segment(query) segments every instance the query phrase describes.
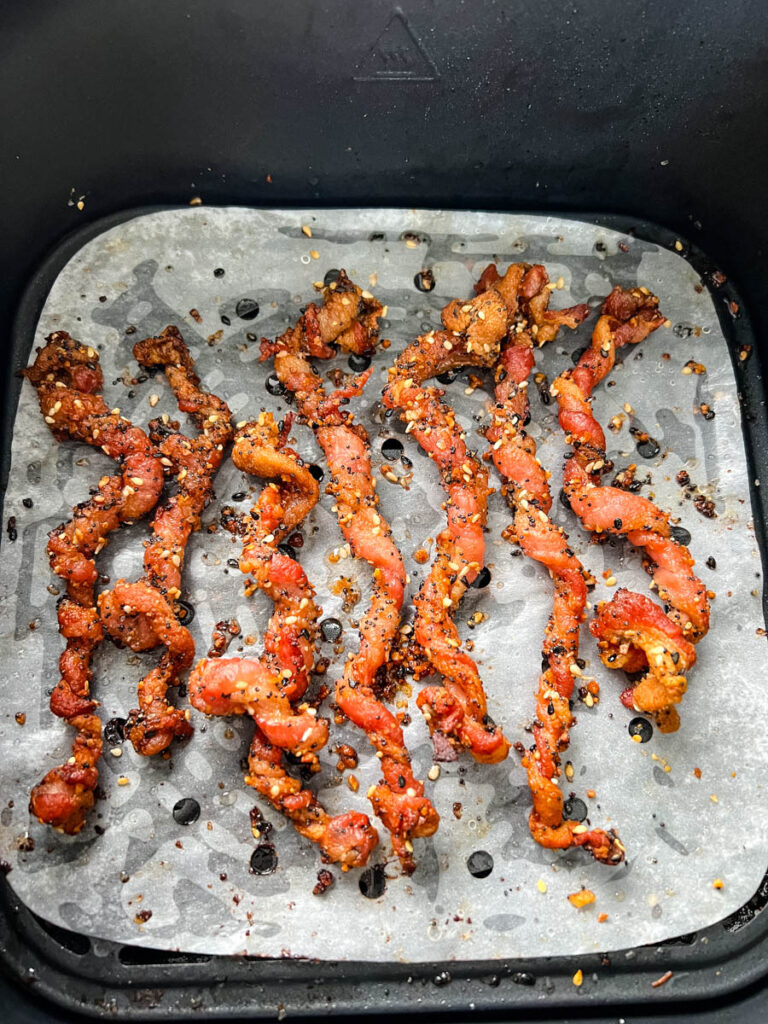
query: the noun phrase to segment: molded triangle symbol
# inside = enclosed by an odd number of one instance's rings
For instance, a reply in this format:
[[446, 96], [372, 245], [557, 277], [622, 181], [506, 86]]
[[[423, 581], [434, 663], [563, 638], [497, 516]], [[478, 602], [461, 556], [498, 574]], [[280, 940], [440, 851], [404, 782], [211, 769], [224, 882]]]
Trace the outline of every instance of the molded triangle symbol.
[[364, 58], [360, 61], [355, 70], [354, 79], [358, 81], [402, 80], [413, 81], [432, 81], [440, 76], [434, 63], [413, 31], [401, 9], [397, 7], [393, 12], [386, 26]]

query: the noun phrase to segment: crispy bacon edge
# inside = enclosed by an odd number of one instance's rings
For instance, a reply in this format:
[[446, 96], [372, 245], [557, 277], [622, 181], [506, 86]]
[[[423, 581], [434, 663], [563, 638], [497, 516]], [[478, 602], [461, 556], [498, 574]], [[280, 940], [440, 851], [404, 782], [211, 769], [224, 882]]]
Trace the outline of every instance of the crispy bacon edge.
[[[485, 433], [492, 446], [484, 457], [492, 461], [503, 482], [501, 490], [515, 518], [502, 535], [521, 546], [522, 552], [548, 569], [553, 583], [553, 609], [548, 622], [543, 651], [546, 667], [539, 677], [533, 728], [534, 744], [522, 757], [534, 803], [528, 823], [533, 838], [543, 847], [561, 849], [582, 845], [599, 861], [615, 865], [624, 859], [625, 850], [614, 830], [592, 829], [563, 817], [564, 799], [559, 784], [561, 757], [570, 743], [570, 729], [576, 721], [570, 710], [575, 678], [582, 674], [578, 663], [580, 626], [584, 618], [587, 599], [587, 573], [569, 546], [567, 534], [548, 517], [553, 502], [548, 482], [549, 475], [537, 457], [536, 441], [524, 430], [530, 416], [528, 387], [536, 346], [554, 340], [561, 325], [573, 329], [586, 319], [590, 307], [582, 305], [555, 311], [545, 309], [551, 292], [545, 267], [520, 263], [510, 265], [502, 279], [493, 263], [483, 273], [476, 289], [496, 288], [506, 301], [510, 325], [495, 372], [495, 403], [491, 409], [491, 423]], [[597, 683], [589, 684], [597, 694]]]
[[150, 423], [150, 434], [160, 450], [162, 463], [177, 481], [177, 492], [157, 509], [152, 524], [152, 535], [144, 554], [144, 577], [132, 584], [122, 580], [99, 597], [99, 612], [105, 628], [112, 637], [135, 650], [147, 650], [161, 644], [166, 648], [159, 663], [138, 684], [138, 708], [130, 711], [125, 731], [136, 751], [144, 757], [164, 753], [176, 738], [188, 737], [193, 731], [188, 711], [172, 706], [167, 696], [169, 688], [178, 685], [181, 673], [191, 666], [195, 654], [192, 634], [179, 622], [177, 614], [184, 557], [190, 535], [201, 527], [201, 513], [213, 496], [212, 481], [233, 434], [229, 406], [220, 398], [201, 390], [190, 352], [177, 327], [169, 326], [157, 337], [144, 339], [134, 346], [134, 356], [142, 367], [163, 368], [181, 411], [189, 413], [200, 433], [191, 439], [169, 427], [167, 415]]
[[265, 637], [265, 652], [261, 659], [200, 660], [190, 677], [190, 700], [197, 709], [213, 715], [250, 714], [255, 727], [249, 753], [249, 771], [244, 780], [290, 820], [298, 832], [317, 845], [325, 862], [340, 863], [343, 870], [365, 865], [379, 838], [366, 815], [350, 811], [330, 818], [312, 791], [288, 774], [283, 764], [284, 751], [312, 771], [319, 769], [317, 753], [328, 740], [328, 722], [306, 703], [293, 707], [304, 695], [314, 663], [316, 623], [321, 611], [314, 601], [315, 592], [299, 563], [277, 548], [281, 541], [297, 528], [314, 506], [318, 497], [318, 484], [297, 453], [286, 444], [291, 422], [290, 416], [279, 427], [270, 413], [262, 412], [256, 421], [245, 424], [237, 433], [232, 459], [243, 472], [268, 480], [249, 516], [238, 522], [231, 509], [225, 510], [224, 525], [245, 537], [239, 566], [275, 604]]
[[[317, 440], [326, 457], [331, 480], [326, 489], [335, 498], [335, 509], [341, 530], [354, 556], [367, 561], [373, 570], [373, 592], [370, 605], [359, 624], [360, 649], [346, 664], [335, 690], [336, 703], [344, 715], [365, 732], [380, 758], [383, 780], [367, 792], [374, 811], [387, 828], [404, 874], [411, 874], [415, 868], [413, 839], [432, 835], [438, 828], [439, 816], [414, 773], [400, 722], [376, 695], [376, 676], [386, 663], [398, 628], [405, 589], [405, 569], [386, 520], [381, 514], [371, 467], [370, 442], [366, 432], [342, 406], [345, 400], [360, 391], [371, 374], [369, 370], [327, 397], [320, 377], [309, 362], [311, 355], [323, 357], [332, 353], [331, 343], [339, 347], [361, 353], [374, 349], [378, 338], [378, 320], [384, 311], [372, 296], [366, 296], [341, 270], [339, 279], [324, 290], [322, 307], [310, 306], [297, 324], [273, 343], [265, 343], [264, 353], [274, 353], [276, 375], [296, 397], [300, 414], [313, 426]], [[314, 324], [321, 324], [322, 350], [315, 341]]]
[[592, 414], [590, 397], [595, 387], [614, 367], [616, 349], [626, 344], [637, 344], [665, 322], [656, 297], [645, 288], [622, 289], [616, 286], [604, 302], [590, 345], [574, 368], [561, 374], [551, 387], [559, 406], [559, 421], [574, 454], [566, 462], [563, 489], [572, 509], [589, 532], [626, 536], [630, 543], [645, 550], [644, 565], [653, 578], [652, 585], [671, 609], [667, 615], [647, 597], [620, 589], [609, 602], [602, 604], [589, 628], [595, 637], [605, 666], [645, 673], [631, 694], [634, 709], [653, 715], [663, 733], [679, 728], [678, 705], [687, 687], [686, 674], [696, 661], [694, 645], [709, 628], [709, 605], [705, 587], [693, 571], [694, 561], [687, 548], [669, 537], [669, 516], [645, 497], [601, 484], [601, 474], [607, 470], [604, 433]]
[[51, 710], [76, 730], [71, 759], [49, 772], [31, 791], [30, 810], [39, 820], [71, 835], [80, 831], [94, 802], [94, 791], [98, 783], [98, 762], [102, 749], [101, 723], [96, 712], [99, 703], [91, 697], [92, 654], [104, 636], [96, 608], [95, 585], [98, 579], [94, 557], [108, 544], [107, 536], [121, 524], [134, 522], [155, 507], [163, 486], [163, 472], [156, 449], [144, 432], [119, 415], [119, 410], [110, 411], [99, 394], [104, 381], [96, 350], [79, 343], [64, 331], [52, 333], [25, 376], [37, 390], [41, 410], [55, 438], [78, 440], [99, 448], [117, 461], [121, 473], [100, 478], [97, 494], [74, 508], [72, 519], [50, 532], [48, 551], [52, 571], [66, 583], [66, 593], [58, 603], [59, 628], [67, 643], [59, 661], [61, 677], [50, 696]]

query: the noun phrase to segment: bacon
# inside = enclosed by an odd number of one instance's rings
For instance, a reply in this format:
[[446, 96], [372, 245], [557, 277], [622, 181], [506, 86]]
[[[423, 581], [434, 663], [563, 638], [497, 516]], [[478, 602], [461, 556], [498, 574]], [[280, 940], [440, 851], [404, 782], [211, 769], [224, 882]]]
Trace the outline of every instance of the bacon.
[[564, 798], [559, 786], [561, 755], [568, 747], [574, 718], [569, 707], [576, 675], [581, 675], [578, 663], [580, 625], [584, 618], [587, 598], [586, 573], [570, 547], [565, 532], [548, 518], [552, 503], [547, 474], [537, 458], [535, 441], [524, 430], [529, 417], [528, 380], [534, 365], [534, 343], [553, 340], [560, 324], [574, 329], [590, 312], [585, 304], [556, 312], [546, 309], [550, 293], [546, 271], [540, 265], [512, 264], [502, 279], [492, 263], [482, 274], [478, 287], [496, 288], [503, 297], [514, 325], [507, 335], [496, 369], [495, 404], [491, 409], [492, 421], [485, 435], [492, 445], [487, 454], [503, 480], [502, 492], [515, 517], [503, 536], [518, 543], [525, 554], [549, 569], [554, 586], [553, 610], [548, 623], [543, 652], [548, 666], [539, 679], [533, 729], [534, 745], [523, 757], [534, 804], [528, 822], [534, 840], [548, 848], [561, 849], [584, 845], [597, 860], [613, 864], [623, 861], [624, 849], [614, 831], [586, 830], [577, 820], [563, 820]]
[[328, 741], [328, 722], [307, 705], [292, 706], [304, 696], [314, 663], [315, 627], [321, 611], [314, 601], [315, 592], [300, 564], [277, 549], [280, 542], [297, 528], [318, 501], [318, 484], [297, 453], [286, 444], [292, 420], [289, 416], [280, 428], [270, 413], [262, 412], [256, 421], [245, 424], [236, 436], [232, 459], [240, 470], [271, 481], [262, 491], [249, 516], [238, 522], [229, 515], [224, 524], [245, 537], [239, 566], [275, 604], [265, 637], [265, 652], [261, 659], [200, 660], [190, 677], [190, 700], [197, 709], [213, 715], [249, 714], [255, 724], [246, 782], [291, 820], [298, 832], [317, 844], [325, 861], [340, 863], [343, 868], [363, 866], [379, 840], [366, 815], [350, 812], [331, 818], [320, 805], [313, 793], [287, 774], [282, 761], [285, 750], [313, 771], [319, 768], [317, 753]]
[[101, 723], [95, 712], [99, 705], [91, 696], [92, 655], [104, 635], [97, 613], [94, 590], [98, 577], [94, 558], [108, 542], [108, 535], [120, 525], [140, 519], [156, 504], [164, 481], [157, 451], [146, 434], [106, 406], [99, 392], [104, 382], [96, 350], [84, 346], [62, 331], [50, 335], [25, 376], [37, 389], [41, 410], [56, 439], [79, 440], [99, 448], [118, 462], [120, 474], [100, 479], [97, 493], [74, 509], [72, 520], [52, 530], [47, 547], [52, 571], [66, 583], [66, 594], [58, 604], [59, 629], [67, 643], [59, 661], [61, 677], [51, 694], [50, 706], [54, 714], [68, 721], [76, 731], [70, 761], [51, 770], [31, 792], [30, 810], [39, 820], [72, 835], [80, 831], [93, 804], [98, 778], [98, 762], [102, 749]]
[[686, 688], [685, 674], [695, 661], [694, 645], [709, 629], [709, 604], [705, 587], [693, 571], [694, 561], [687, 548], [670, 538], [669, 516], [648, 499], [613, 486], [600, 486], [601, 474], [607, 470], [604, 433], [592, 414], [589, 396], [614, 366], [616, 348], [640, 342], [664, 322], [656, 297], [643, 288], [623, 289], [616, 286], [606, 300], [593, 333], [591, 347], [584, 352], [575, 368], [560, 375], [551, 388], [559, 403], [559, 421], [575, 451], [565, 467], [564, 490], [570, 505], [588, 531], [625, 537], [645, 553], [645, 565], [653, 579], [652, 585], [670, 608], [666, 616], [649, 598], [622, 590], [600, 608], [590, 630], [597, 637], [602, 660], [608, 667], [646, 672], [633, 691], [634, 708], [654, 716], [663, 732], [675, 731], [679, 725], [678, 705]]
[[222, 399], [201, 390], [191, 355], [178, 329], [170, 325], [156, 338], [145, 339], [134, 346], [134, 356], [144, 367], [163, 367], [180, 409], [190, 414], [200, 433], [191, 439], [167, 426], [162, 418], [150, 423], [151, 438], [157, 443], [165, 466], [174, 474], [178, 485], [177, 493], [156, 510], [152, 525], [152, 536], [144, 554], [144, 577], [132, 585], [121, 579], [112, 590], [99, 595], [100, 618], [109, 634], [135, 651], [148, 650], [162, 643], [167, 649], [158, 665], [138, 685], [138, 709], [131, 709], [125, 731], [137, 752], [145, 757], [164, 752], [176, 737], [185, 738], [193, 732], [188, 713], [173, 706], [167, 699], [168, 689], [178, 685], [180, 673], [188, 669], [194, 657], [194, 643], [188, 631], [177, 620], [177, 602], [181, 597], [181, 576], [186, 548], [190, 535], [201, 527], [200, 515], [213, 496], [212, 481], [233, 433], [228, 406]]
[[[375, 694], [375, 680], [379, 669], [386, 663], [397, 631], [404, 594], [405, 572], [402, 558], [393, 541], [389, 525], [380, 513], [372, 474], [369, 441], [365, 430], [341, 407], [345, 399], [360, 392], [371, 371], [347, 382], [344, 386], [327, 397], [320, 378], [309, 362], [309, 356], [331, 354], [330, 343], [348, 347], [344, 339], [361, 335], [356, 326], [365, 332], [369, 347], [375, 345], [378, 334], [377, 321], [382, 309], [372, 298], [358, 304], [354, 322], [338, 316], [332, 320], [325, 310], [336, 308], [348, 313], [349, 303], [341, 307], [333, 285], [324, 292], [324, 304], [316, 313], [319, 322], [326, 325], [322, 338], [325, 348], [321, 352], [313, 341], [312, 324], [305, 313], [300, 322], [272, 345], [277, 376], [296, 397], [300, 414], [310, 423], [325, 454], [331, 479], [326, 491], [333, 494], [340, 528], [355, 557], [368, 561], [374, 572], [371, 604], [359, 623], [360, 650], [346, 665], [342, 677], [337, 681], [335, 699], [341, 711], [366, 733], [380, 758], [383, 781], [367, 792], [374, 811], [388, 830], [403, 871], [408, 875], [414, 870], [413, 839], [434, 834], [440, 818], [424, 792], [423, 783], [415, 778], [400, 723]], [[345, 297], [360, 293], [342, 271], [339, 280], [345, 282]]]
[[444, 331], [432, 331], [415, 339], [397, 358], [382, 397], [386, 407], [399, 410], [407, 429], [439, 468], [446, 494], [447, 528], [437, 538], [435, 561], [414, 602], [416, 613], [412, 635], [418, 651], [410, 650], [410, 665], [417, 678], [436, 671], [442, 678], [444, 685], [426, 687], [416, 699], [433, 736], [437, 731], [461, 748], [467, 748], [478, 762], [496, 763], [506, 758], [510, 744], [488, 714], [486, 695], [476, 664], [462, 648], [453, 617], [463, 594], [479, 573], [484, 563], [484, 527], [487, 519], [488, 473], [476, 454], [469, 451], [452, 409], [442, 399], [443, 389], [422, 386], [424, 381], [448, 369], [464, 366], [492, 366], [498, 357], [500, 344], [508, 329], [510, 315], [502, 295], [493, 287], [467, 302], [453, 301], [442, 312]]

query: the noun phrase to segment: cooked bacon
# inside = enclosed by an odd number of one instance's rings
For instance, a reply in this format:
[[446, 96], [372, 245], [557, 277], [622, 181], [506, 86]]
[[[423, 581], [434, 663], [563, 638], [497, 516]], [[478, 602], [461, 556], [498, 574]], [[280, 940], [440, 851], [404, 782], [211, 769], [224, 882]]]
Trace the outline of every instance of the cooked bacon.
[[620, 591], [607, 603], [603, 604], [590, 628], [599, 641], [602, 659], [606, 666], [647, 673], [633, 691], [635, 709], [655, 715], [662, 731], [674, 731], [680, 725], [676, 707], [686, 689], [685, 674], [695, 661], [693, 646], [709, 628], [709, 605], [705, 587], [693, 571], [694, 561], [687, 548], [670, 538], [669, 516], [649, 500], [616, 487], [600, 486], [601, 473], [606, 470], [605, 437], [591, 410], [590, 397], [595, 387], [613, 369], [617, 347], [640, 342], [664, 322], [656, 297], [643, 288], [623, 289], [616, 286], [606, 300], [593, 334], [591, 347], [584, 352], [575, 368], [562, 374], [551, 387], [558, 400], [560, 422], [575, 453], [566, 463], [564, 489], [570, 505], [588, 531], [624, 537], [645, 551], [645, 566], [653, 578], [652, 585], [670, 608], [667, 616], [646, 596]]
[[[405, 588], [405, 569], [386, 520], [380, 515], [372, 472], [369, 440], [363, 427], [354, 424], [351, 414], [342, 410], [343, 400], [360, 391], [370, 375], [370, 370], [327, 397], [321, 379], [309, 362], [310, 356], [331, 354], [331, 348], [317, 349], [305, 313], [298, 325], [262, 350], [275, 352], [275, 367], [278, 377], [296, 397], [300, 414], [311, 424], [327, 459], [331, 480], [326, 490], [334, 496], [338, 522], [354, 556], [366, 560], [373, 568], [373, 593], [370, 606], [359, 623], [360, 649], [345, 665], [343, 676], [337, 682], [335, 696], [340, 710], [367, 734], [379, 757], [384, 781], [367, 792], [374, 811], [387, 828], [404, 872], [410, 874], [415, 868], [412, 839], [434, 834], [440, 818], [424, 792], [424, 785], [415, 778], [400, 723], [376, 696], [374, 686], [378, 670], [386, 663], [398, 626]], [[381, 309], [371, 298], [361, 308], [369, 347], [375, 345], [378, 334], [376, 321]], [[316, 313], [320, 319], [327, 305], [338, 304], [338, 292], [326, 289], [324, 306]], [[335, 341], [344, 346], [344, 341], [328, 329], [322, 337], [326, 346]], [[355, 323], [336, 320], [336, 325], [355, 337]]]
[[317, 752], [328, 740], [328, 722], [306, 704], [293, 707], [306, 691], [314, 661], [316, 623], [321, 611], [314, 601], [314, 591], [300, 564], [277, 549], [280, 542], [297, 528], [318, 501], [318, 484], [297, 453], [286, 444], [292, 417], [278, 427], [270, 413], [262, 412], [256, 421], [245, 424], [237, 434], [232, 459], [241, 471], [271, 481], [262, 491], [250, 515], [239, 523], [230, 517], [225, 525], [245, 536], [240, 567], [275, 604], [265, 637], [265, 653], [261, 659], [200, 660], [190, 679], [190, 700], [196, 708], [212, 715], [250, 714], [256, 726], [249, 754], [249, 773], [245, 780], [291, 820], [298, 832], [318, 845], [324, 860], [348, 867], [363, 866], [379, 840], [366, 815], [350, 812], [331, 818], [319, 804], [314, 794], [288, 775], [281, 759], [285, 750], [314, 771], [318, 766]]
[[192, 439], [169, 428], [161, 417], [150, 424], [151, 438], [157, 443], [165, 466], [174, 474], [178, 485], [177, 493], [157, 509], [153, 520], [151, 539], [144, 553], [144, 578], [132, 585], [121, 580], [113, 589], [100, 595], [99, 606], [102, 622], [111, 636], [135, 650], [148, 650], [162, 643], [167, 649], [159, 665], [138, 683], [138, 709], [131, 710], [125, 731], [139, 755], [150, 756], [166, 751], [175, 737], [187, 737], [193, 732], [188, 713], [173, 706], [167, 699], [168, 688], [179, 684], [179, 674], [188, 668], [194, 658], [194, 644], [190, 633], [178, 623], [176, 602], [181, 598], [181, 575], [186, 547], [190, 535], [200, 528], [200, 515], [213, 496], [212, 480], [221, 463], [225, 447], [233, 435], [229, 410], [224, 400], [201, 390], [191, 355], [178, 329], [170, 325], [156, 338], [145, 339], [134, 346], [134, 357], [144, 367], [163, 367], [180, 409], [190, 414], [200, 433]]
[[560, 324], [573, 328], [585, 319], [589, 311], [585, 304], [556, 312], [545, 309], [550, 293], [546, 271], [540, 265], [512, 264], [501, 279], [493, 263], [482, 274], [479, 286], [497, 289], [505, 300], [512, 323], [496, 367], [495, 405], [491, 408], [492, 422], [485, 435], [493, 445], [486, 456], [492, 460], [503, 481], [502, 491], [515, 517], [503, 536], [518, 543], [525, 554], [548, 568], [554, 585], [553, 609], [547, 627], [543, 652], [548, 666], [539, 679], [533, 732], [535, 744], [523, 758], [534, 803], [528, 823], [534, 839], [547, 848], [587, 847], [596, 859], [616, 864], [622, 860], [625, 852], [614, 831], [588, 830], [574, 820], [563, 820], [564, 798], [559, 786], [561, 754], [567, 749], [574, 720], [570, 707], [578, 665], [580, 625], [584, 617], [587, 598], [585, 571], [568, 544], [567, 534], [548, 517], [552, 502], [547, 473], [536, 456], [536, 442], [524, 430], [529, 417], [528, 382], [534, 363], [534, 328], [536, 342], [552, 341]]
[[510, 744], [488, 714], [486, 697], [476, 664], [462, 648], [453, 618], [460, 600], [481, 569], [484, 561], [484, 529], [487, 517], [488, 472], [474, 453], [469, 451], [452, 409], [442, 399], [443, 389], [422, 386], [426, 379], [459, 366], [492, 366], [498, 358], [500, 343], [507, 333], [509, 318], [506, 302], [494, 287], [467, 302], [453, 301], [442, 312], [444, 330], [421, 335], [397, 357], [382, 398], [387, 408], [398, 409], [410, 432], [439, 468], [446, 495], [447, 528], [437, 538], [436, 558], [414, 602], [416, 610], [413, 635], [419, 656], [411, 652], [411, 667], [417, 678], [436, 671], [442, 678], [443, 686], [427, 686], [416, 699], [433, 736], [437, 731], [481, 762], [496, 763], [506, 758]]
[[302, 787], [299, 781], [287, 775], [280, 761], [282, 751], [265, 741], [260, 729], [256, 727], [249, 751], [249, 773], [245, 778], [246, 784], [251, 785], [292, 821], [297, 831], [318, 846], [326, 863], [339, 863], [345, 869], [365, 866], [378, 841], [378, 836], [364, 813], [349, 811], [332, 817], [320, 806], [314, 793]]
[[59, 662], [61, 677], [51, 694], [50, 705], [53, 713], [69, 722], [77, 730], [70, 760], [53, 770], [32, 790], [30, 809], [39, 820], [72, 835], [83, 827], [98, 781], [98, 760], [102, 750], [101, 723], [95, 712], [99, 704], [90, 695], [92, 654], [104, 636], [96, 608], [94, 588], [98, 578], [94, 558], [107, 544], [108, 535], [122, 523], [132, 522], [146, 514], [157, 502], [164, 481], [158, 453], [145, 433], [120, 416], [118, 409], [111, 413], [99, 393], [104, 382], [96, 350], [83, 346], [64, 331], [52, 333], [25, 376], [36, 387], [44, 417], [57, 439], [80, 440], [99, 448], [118, 462], [121, 474], [100, 479], [97, 494], [75, 508], [72, 519], [51, 532], [47, 550], [53, 570], [66, 584], [67, 592], [58, 605], [59, 628], [67, 643]]

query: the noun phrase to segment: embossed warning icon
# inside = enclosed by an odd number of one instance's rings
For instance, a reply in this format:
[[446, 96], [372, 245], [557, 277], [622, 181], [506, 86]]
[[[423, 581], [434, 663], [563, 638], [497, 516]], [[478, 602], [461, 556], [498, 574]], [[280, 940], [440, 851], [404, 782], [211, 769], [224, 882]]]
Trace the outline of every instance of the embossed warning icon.
[[401, 8], [396, 7], [391, 15], [387, 24], [370, 49], [355, 68], [354, 81], [397, 81], [401, 80], [423, 82], [435, 80], [440, 76], [435, 64], [410, 24]]

